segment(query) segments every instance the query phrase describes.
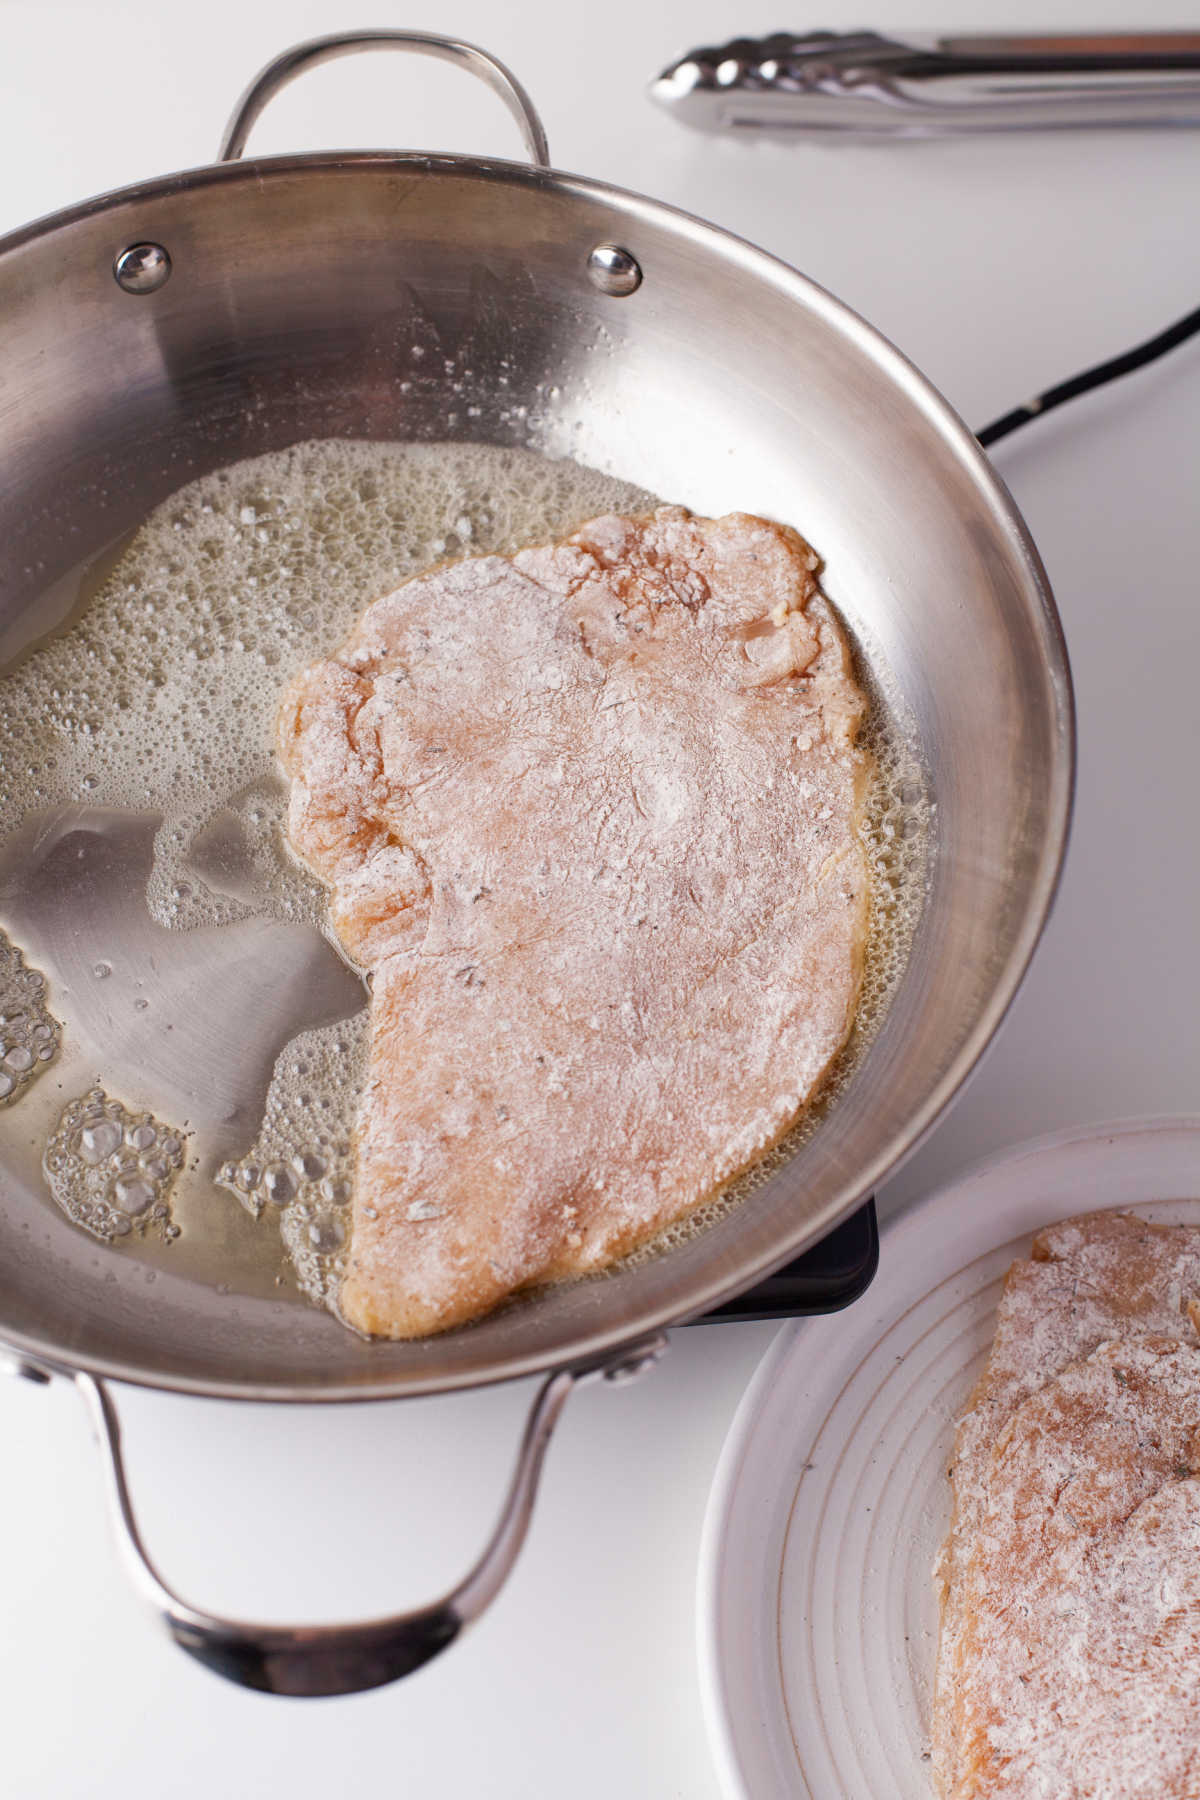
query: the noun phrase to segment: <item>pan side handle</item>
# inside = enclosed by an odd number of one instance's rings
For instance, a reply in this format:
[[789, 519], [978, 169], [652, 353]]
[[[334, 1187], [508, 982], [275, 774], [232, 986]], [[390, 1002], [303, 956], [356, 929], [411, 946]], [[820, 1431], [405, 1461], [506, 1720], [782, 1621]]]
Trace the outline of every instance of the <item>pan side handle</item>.
[[626, 1350], [602, 1365], [557, 1371], [542, 1383], [531, 1405], [508, 1492], [492, 1536], [466, 1577], [444, 1597], [418, 1609], [387, 1617], [334, 1626], [268, 1626], [206, 1614], [180, 1598], [163, 1580], [143, 1543], [131, 1499], [122, 1451], [120, 1419], [109, 1383], [82, 1371], [72, 1376], [89, 1409], [105, 1457], [110, 1504], [120, 1547], [136, 1586], [176, 1644], [216, 1674], [244, 1687], [292, 1697], [345, 1695], [385, 1685], [411, 1673], [441, 1653], [493, 1602], [512, 1569], [528, 1530], [546, 1450], [567, 1398], [579, 1382], [596, 1377], [623, 1383], [652, 1367], [667, 1346], [661, 1335]]
[[306, 70], [333, 59], [366, 50], [395, 49], [451, 62], [473, 73], [499, 95], [518, 124], [529, 158], [537, 168], [551, 167], [544, 127], [528, 93], [503, 63], [475, 45], [431, 33], [398, 30], [366, 29], [336, 33], [307, 40], [282, 52], [256, 75], [237, 103], [219, 147], [218, 162], [240, 159], [251, 129], [273, 96]]

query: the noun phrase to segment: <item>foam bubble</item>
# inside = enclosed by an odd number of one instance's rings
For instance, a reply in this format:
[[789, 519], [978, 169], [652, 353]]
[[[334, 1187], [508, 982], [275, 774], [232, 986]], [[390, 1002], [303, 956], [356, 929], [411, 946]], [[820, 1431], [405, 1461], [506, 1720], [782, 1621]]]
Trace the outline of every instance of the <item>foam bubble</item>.
[[59, 1053], [62, 1026], [46, 1007], [45, 978], [38, 970], [27, 966], [19, 948], [0, 929], [0, 1107], [14, 1104]]
[[145, 1112], [133, 1113], [98, 1086], [67, 1105], [45, 1149], [43, 1168], [54, 1199], [74, 1222], [106, 1242], [155, 1230], [170, 1238], [179, 1232], [170, 1219], [170, 1194], [173, 1182], [184, 1161], [185, 1135]]
[[276, 1061], [257, 1138], [244, 1157], [221, 1166], [216, 1179], [257, 1218], [273, 1213], [300, 1287], [313, 1301], [336, 1312], [350, 1231], [355, 1123], [365, 1076], [369, 1041], [369, 1015], [366, 1009], [349, 1019], [302, 1033], [286, 1046]]

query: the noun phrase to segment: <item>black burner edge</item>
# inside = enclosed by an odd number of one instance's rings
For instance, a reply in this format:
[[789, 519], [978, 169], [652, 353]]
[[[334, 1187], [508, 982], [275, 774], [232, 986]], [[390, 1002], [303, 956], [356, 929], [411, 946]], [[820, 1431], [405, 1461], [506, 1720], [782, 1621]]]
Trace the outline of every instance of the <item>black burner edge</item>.
[[874, 1197], [808, 1251], [749, 1290], [689, 1323], [744, 1322], [779, 1319], [838, 1311], [859, 1298], [867, 1290], [878, 1268], [879, 1240]]

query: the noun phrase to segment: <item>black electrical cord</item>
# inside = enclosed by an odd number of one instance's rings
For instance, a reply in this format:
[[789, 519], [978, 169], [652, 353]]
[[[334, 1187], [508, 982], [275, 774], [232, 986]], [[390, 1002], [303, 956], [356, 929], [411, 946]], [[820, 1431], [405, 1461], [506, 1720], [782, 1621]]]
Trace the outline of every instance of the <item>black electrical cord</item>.
[[1049, 411], [1082, 394], [1134, 371], [1157, 359], [1200, 331], [1200, 307], [1180, 319], [1164, 331], [1135, 348], [1091, 368], [1053, 387], [1029, 402], [1007, 413], [975, 434], [980, 444], [987, 447]]

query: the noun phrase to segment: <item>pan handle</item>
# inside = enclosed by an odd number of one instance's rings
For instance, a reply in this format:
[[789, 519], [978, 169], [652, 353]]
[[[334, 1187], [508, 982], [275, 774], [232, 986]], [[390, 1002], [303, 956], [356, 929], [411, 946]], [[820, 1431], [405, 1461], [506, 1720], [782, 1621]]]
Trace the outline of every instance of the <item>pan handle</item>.
[[539, 168], [551, 167], [544, 126], [529, 96], [517, 79], [499, 60], [472, 44], [426, 32], [378, 29], [365, 29], [336, 33], [307, 40], [281, 53], [260, 71], [238, 101], [218, 149], [218, 162], [239, 160], [253, 125], [274, 95], [304, 71], [330, 60], [365, 50], [382, 49], [404, 50], [458, 64], [480, 78], [497, 93], [517, 122], [530, 160]]
[[441, 1599], [411, 1612], [342, 1626], [265, 1626], [203, 1613], [181, 1599], [161, 1578], [142, 1541], [129, 1491], [121, 1445], [120, 1422], [112, 1392], [106, 1381], [77, 1370], [73, 1377], [89, 1409], [106, 1459], [110, 1503], [121, 1549], [139, 1592], [159, 1617], [175, 1643], [215, 1673], [243, 1687], [293, 1697], [345, 1695], [385, 1685], [416, 1670], [446, 1649], [491, 1603], [507, 1579], [527, 1533], [546, 1449], [567, 1398], [579, 1382], [600, 1376], [614, 1383], [636, 1378], [654, 1364], [666, 1349], [666, 1339], [658, 1335], [601, 1364], [555, 1372], [542, 1383], [531, 1406], [507, 1496], [492, 1536], [467, 1576]]

